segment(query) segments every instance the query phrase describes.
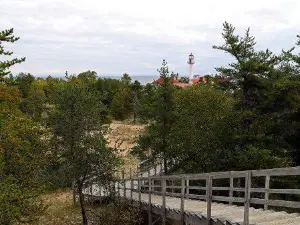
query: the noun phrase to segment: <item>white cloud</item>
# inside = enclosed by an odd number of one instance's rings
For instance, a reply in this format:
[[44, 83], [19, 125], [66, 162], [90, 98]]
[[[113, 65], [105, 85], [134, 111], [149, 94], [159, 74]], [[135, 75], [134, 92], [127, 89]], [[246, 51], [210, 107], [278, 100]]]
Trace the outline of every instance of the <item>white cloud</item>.
[[14, 27], [16, 35], [21, 36], [21, 40], [13, 46], [15, 54], [28, 57], [26, 62], [13, 68], [13, 72], [25, 71], [40, 75], [54, 73], [63, 74], [66, 69], [75, 73], [88, 69], [94, 69], [100, 74], [121, 74], [125, 72], [132, 74], [156, 74], [154, 67], [159, 67], [163, 58], [170, 62], [171, 69], [182, 74], [187, 74], [186, 58], [191, 51], [195, 53], [196, 59], [195, 71], [199, 73], [213, 72], [215, 66], [228, 62], [228, 56], [212, 49], [211, 45], [221, 43], [222, 23], [226, 20], [233, 23], [237, 27], [237, 31], [243, 33], [247, 27], [251, 27], [252, 33], [256, 36], [260, 48], [274, 48], [277, 52], [282, 47], [292, 46], [299, 31], [300, 19], [298, 15], [300, 4], [300, 0], [254, 0], [250, 1], [232, 0], [212, 0], [208, 1], [192, 0], [188, 1], [176, 0], [151, 0], [146, 1], [136, 0], [112, 0], [108, 1], [90, 0], [25, 0], [0, 0], [0, 28]]

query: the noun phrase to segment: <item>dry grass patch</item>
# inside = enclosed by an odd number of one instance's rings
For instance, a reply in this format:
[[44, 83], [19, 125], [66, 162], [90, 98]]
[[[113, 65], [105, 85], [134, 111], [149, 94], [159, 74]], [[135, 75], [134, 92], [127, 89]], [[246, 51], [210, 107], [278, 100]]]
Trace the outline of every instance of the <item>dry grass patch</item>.
[[145, 125], [137, 124], [132, 124], [124, 122], [117, 121], [113, 121], [110, 125], [106, 138], [108, 139], [109, 145], [110, 147], [117, 148], [119, 151], [124, 160], [124, 167], [123, 167], [126, 172], [126, 175], [129, 176], [129, 169], [131, 168], [133, 173], [134, 172], [135, 172], [137, 167], [139, 164], [139, 160], [135, 157], [131, 155], [130, 154], [131, 149], [136, 145], [139, 135], [143, 134], [145, 131]]
[[[82, 220], [80, 208], [77, 201], [77, 205], [73, 206], [72, 192], [68, 190], [69, 191], [60, 191], [42, 196], [44, 203], [48, 205], [48, 207], [44, 214], [39, 218], [37, 222], [33, 223], [33, 225], [82, 225]], [[97, 205], [91, 206], [87, 205], [87, 212], [89, 224], [94, 225], [137, 225], [142, 223], [142, 218], [140, 212], [135, 208], [125, 205], [121, 203], [115, 203], [117, 204]]]
[[78, 205], [74, 206], [73, 203], [72, 196], [72, 192], [70, 191], [57, 191], [57, 192], [49, 194], [42, 196], [42, 199], [47, 206], [48, 204], [48, 207], [44, 214], [42, 215], [36, 223], [33, 224], [37, 225], [78, 225], [82, 224], [82, 220], [81, 215], [80, 208]]

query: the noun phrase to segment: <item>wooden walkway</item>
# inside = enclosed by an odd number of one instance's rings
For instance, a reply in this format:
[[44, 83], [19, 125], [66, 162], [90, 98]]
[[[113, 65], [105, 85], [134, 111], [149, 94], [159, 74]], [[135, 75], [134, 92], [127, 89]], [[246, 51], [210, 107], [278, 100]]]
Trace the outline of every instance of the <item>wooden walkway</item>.
[[[272, 180], [284, 176], [300, 176], [300, 167], [293, 167], [291, 168], [282, 168], [266, 170], [239, 171], [199, 174], [188, 174], [164, 176], [153, 176], [149, 170], [147, 178], [145, 173], [141, 173], [141, 177], [133, 176], [125, 177], [124, 174], [121, 182], [115, 184], [115, 190], [118, 196], [126, 200], [136, 206], [148, 210], [149, 220], [149, 224], [153, 224], [153, 214], [159, 215], [161, 220], [161, 224], [165, 225], [168, 217], [181, 222], [181, 224], [206, 225], [248, 225], [252, 224], [259, 225], [300, 225], [300, 215], [297, 213], [289, 213], [282, 211], [278, 212], [269, 210], [270, 206], [289, 208], [300, 209], [300, 202], [282, 200], [284, 195], [300, 195], [300, 189], [273, 189], [269, 187]], [[85, 195], [96, 198], [104, 194], [97, 185], [94, 185], [85, 191]], [[280, 199], [269, 198], [274, 194], [279, 194]], [[263, 179], [263, 187], [258, 186]], [[260, 204], [264, 207], [256, 209]]]

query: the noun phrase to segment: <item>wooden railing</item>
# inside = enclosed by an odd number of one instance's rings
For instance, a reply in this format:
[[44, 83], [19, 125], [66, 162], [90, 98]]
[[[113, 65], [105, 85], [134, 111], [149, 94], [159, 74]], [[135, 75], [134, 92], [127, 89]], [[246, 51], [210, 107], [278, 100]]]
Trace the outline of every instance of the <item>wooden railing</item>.
[[[184, 221], [184, 209], [185, 199], [192, 199], [203, 200], [207, 202], [207, 220], [209, 225], [211, 218], [212, 202], [224, 202], [230, 204], [244, 204], [244, 225], [249, 225], [249, 212], [250, 204], [262, 205], [266, 211], [270, 206], [293, 208], [300, 208], [300, 202], [294, 201], [290, 201], [279, 199], [270, 199], [269, 196], [271, 194], [300, 195], [300, 189], [274, 189], [270, 188], [270, 181], [274, 178], [285, 176], [300, 176], [300, 167], [291, 167], [289, 168], [281, 168], [261, 170], [239, 171], [220, 172], [196, 174], [188, 174], [161, 176], [150, 176], [150, 172], [148, 172], [148, 177], [139, 177], [130, 175], [129, 177], [122, 176], [121, 182], [116, 185], [116, 192], [120, 194], [123, 191], [122, 197], [133, 199], [133, 192], [138, 193], [138, 201], [141, 202], [141, 193], [148, 193], [149, 215], [149, 225], [152, 219], [151, 215], [151, 198], [152, 194], [158, 195], [162, 195], [162, 224], [166, 225], [166, 196], [181, 198], [181, 203], [180, 208], [182, 225]], [[252, 180], [259, 178], [264, 180], [264, 187], [254, 187]], [[214, 182], [220, 180], [229, 186], [214, 186]], [[258, 198], [257, 196], [251, 197], [252, 193], [263, 193], [264, 198]], [[228, 196], [224, 196], [222, 192], [229, 192]], [[128, 189], [130, 192], [130, 196], [125, 196]], [[219, 192], [216, 194], [212, 193]]]

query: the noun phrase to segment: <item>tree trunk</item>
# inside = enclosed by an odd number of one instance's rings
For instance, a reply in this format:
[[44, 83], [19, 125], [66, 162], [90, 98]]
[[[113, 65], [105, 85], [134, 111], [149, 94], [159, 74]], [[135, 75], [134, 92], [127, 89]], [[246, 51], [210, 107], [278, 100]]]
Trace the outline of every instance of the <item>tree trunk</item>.
[[81, 208], [81, 212], [83, 221], [83, 225], [88, 225], [88, 222], [86, 212], [84, 200], [84, 196], [82, 192], [82, 184], [79, 184], [81, 182], [77, 182], [78, 184], [77, 186], [78, 188], [79, 199]]
[[168, 174], [167, 161], [165, 154], [164, 155], [163, 161], [164, 165], [164, 175]]

